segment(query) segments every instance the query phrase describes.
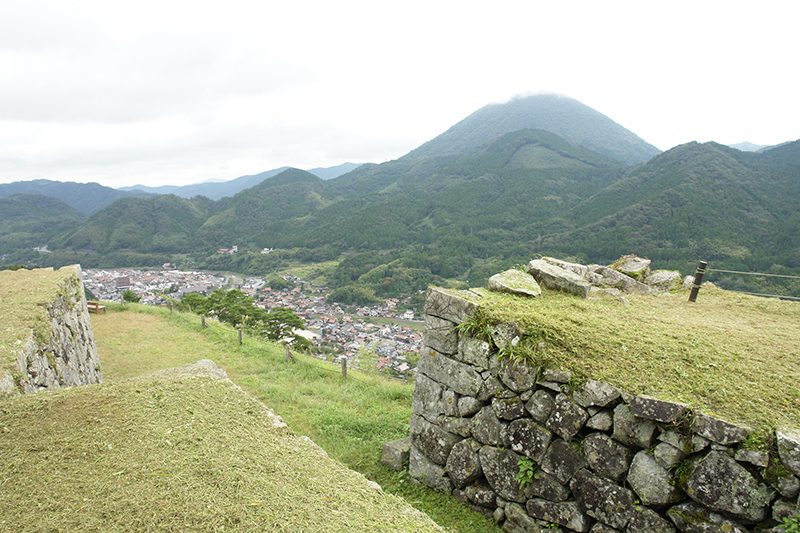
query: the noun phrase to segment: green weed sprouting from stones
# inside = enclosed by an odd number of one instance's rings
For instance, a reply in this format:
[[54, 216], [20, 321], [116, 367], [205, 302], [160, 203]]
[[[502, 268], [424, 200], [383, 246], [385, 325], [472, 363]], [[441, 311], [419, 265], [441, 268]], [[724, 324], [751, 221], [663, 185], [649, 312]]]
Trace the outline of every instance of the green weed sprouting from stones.
[[518, 472], [516, 476], [516, 480], [521, 489], [530, 484], [534, 479], [538, 479], [538, 471], [541, 470], [540, 466], [535, 462], [530, 459], [524, 457], [519, 459], [518, 464]]
[[793, 517], [788, 517], [784, 518], [781, 527], [784, 529], [785, 533], [800, 533], [800, 514]]
[[482, 340], [491, 343], [491, 336], [488, 324], [476, 315], [475, 317], [470, 317], [455, 326], [456, 331], [460, 334], [468, 335], [476, 339]]

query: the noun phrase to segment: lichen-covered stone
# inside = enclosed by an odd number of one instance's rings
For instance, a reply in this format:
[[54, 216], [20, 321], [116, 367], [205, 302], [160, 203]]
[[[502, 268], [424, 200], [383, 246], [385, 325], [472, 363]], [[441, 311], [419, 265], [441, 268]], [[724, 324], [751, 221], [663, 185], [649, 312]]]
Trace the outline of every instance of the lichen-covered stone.
[[550, 445], [544, 455], [540, 464], [543, 471], [554, 476], [562, 484], [567, 485], [578, 470], [585, 467], [585, 460], [581, 451], [567, 442], [561, 439], [555, 439]]
[[555, 523], [577, 532], [586, 532], [590, 529], [592, 522], [590, 518], [583, 513], [578, 503], [574, 501], [560, 502], [552, 502], [541, 499], [531, 499], [527, 501], [526, 508], [529, 515], [537, 519], [552, 523]]
[[613, 438], [618, 441], [624, 444], [641, 448], [648, 448], [653, 445], [656, 426], [652, 421], [638, 418], [634, 416], [629, 405], [625, 404], [620, 404], [614, 410], [614, 421]]
[[532, 388], [535, 386], [538, 372], [538, 368], [532, 367], [526, 364], [503, 359], [500, 364], [498, 377], [502, 383], [512, 390], [518, 393]]
[[481, 477], [483, 473], [481, 466], [479, 455], [481, 444], [473, 439], [466, 439], [455, 444], [452, 449], [446, 461], [445, 470], [448, 474], [455, 487], [461, 489]]
[[506, 500], [523, 503], [526, 499], [516, 479], [519, 469], [520, 456], [511, 451], [490, 446], [485, 446], [480, 449], [479, 456], [484, 475], [489, 484], [498, 496]]
[[[800, 480], [798, 477], [791, 475], [779, 476], [773, 485], [784, 498], [797, 499], [800, 494]], [[798, 501], [798, 512], [800, 512], [800, 501]]]
[[445, 416], [455, 417], [459, 416], [458, 405], [459, 394], [454, 391], [445, 388], [442, 392], [441, 401]]
[[582, 511], [588, 515], [616, 529], [622, 529], [627, 525], [632, 516], [634, 508], [634, 495], [630, 490], [599, 477], [586, 469], [581, 469], [575, 475], [570, 483], [570, 487]]
[[539, 498], [554, 502], [567, 501], [570, 496], [570, 491], [568, 487], [559, 483], [556, 478], [542, 471], [537, 471], [529, 484], [525, 485], [524, 492], [526, 498]]
[[516, 503], [510, 503], [505, 506], [504, 511], [505, 521], [502, 526], [502, 530], [506, 533], [536, 533], [541, 531], [538, 525], [534, 519], [530, 517], [524, 507]]
[[477, 413], [485, 404], [476, 398], [471, 396], [461, 396], [458, 400], [458, 407], [459, 415], [463, 417], [470, 417]]
[[681, 285], [681, 273], [677, 271], [658, 270], [653, 272], [645, 278], [644, 283], [652, 287], [657, 290], [664, 291], [678, 289]]
[[450, 493], [453, 488], [452, 482], [446, 475], [444, 468], [428, 460], [421, 451], [414, 446], [412, 446], [409, 459], [409, 473], [412, 478], [417, 480], [427, 486], [443, 492]]
[[765, 451], [742, 449], [736, 451], [734, 458], [740, 462], [745, 462], [761, 468], [767, 468], [769, 461], [769, 453]]
[[676, 533], [676, 530], [672, 523], [667, 520], [651, 509], [642, 508], [638, 506], [636, 506], [632, 515], [625, 533]]
[[504, 444], [516, 452], [522, 454], [538, 463], [540, 462], [552, 439], [552, 433], [532, 420], [525, 418], [511, 421], [505, 432], [506, 440]]
[[417, 372], [422, 374], [442, 385], [462, 395], [471, 396], [477, 396], [483, 387], [483, 377], [471, 366], [454, 360], [428, 347], [423, 346], [417, 368]]
[[431, 315], [425, 315], [425, 328], [423, 336], [423, 344], [433, 349], [442, 354], [452, 355], [458, 353], [458, 334], [455, 328], [456, 324], [450, 321]]
[[698, 435], [685, 436], [674, 430], [663, 431], [658, 437], [658, 440], [668, 444], [682, 451], [687, 455], [698, 452], [708, 447], [710, 441], [707, 439]]
[[492, 341], [498, 350], [502, 351], [509, 345], [516, 346], [521, 339], [521, 335], [518, 329], [514, 324], [506, 323], [500, 323], [490, 327], [490, 334]]
[[601, 286], [620, 288], [619, 289], [626, 293], [633, 294], [645, 294], [651, 292], [652, 289], [647, 285], [609, 267], [598, 265], [589, 265], [588, 269], [589, 273], [596, 274], [602, 277]]
[[595, 380], [588, 380], [583, 386], [574, 392], [573, 397], [576, 403], [584, 407], [596, 406], [605, 407], [612, 403], [620, 397], [620, 391], [614, 387], [607, 383]]
[[724, 452], [712, 451], [703, 457], [693, 462], [691, 473], [685, 484], [685, 493], [695, 501], [715, 511], [725, 513], [747, 523], [754, 523], [764, 520], [767, 515], [768, 506], [774, 496], [773, 490], [758, 480], [746, 469]]
[[502, 292], [525, 297], [540, 297], [542, 293], [539, 285], [531, 275], [516, 269], [510, 269], [490, 277], [488, 281], [487, 288], [491, 291]]
[[747, 529], [741, 525], [733, 521], [700, 506], [692, 502], [687, 502], [671, 507], [666, 513], [668, 517], [678, 528], [682, 533], [748, 533]]
[[777, 431], [776, 436], [779, 455], [783, 465], [796, 476], [800, 476], [800, 431]]
[[466, 496], [471, 503], [486, 508], [495, 508], [497, 497], [495, 492], [490, 487], [483, 484], [476, 485], [470, 485], [465, 490]]
[[469, 318], [474, 318], [477, 307], [476, 304], [459, 295], [454, 291], [431, 286], [427, 288], [425, 301], [422, 314], [435, 316], [458, 324]]
[[643, 505], [654, 507], [662, 507], [679, 502], [683, 496], [681, 491], [674, 486], [672, 476], [666, 469], [659, 465], [655, 458], [643, 450], [635, 455], [631, 464], [627, 478], [627, 482], [636, 494]]
[[474, 338], [468, 335], [460, 335], [459, 337], [457, 354], [452, 357], [460, 361], [474, 366], [480, 371], [489, 369], [491, 365], [490, 360], [492, 352], [491, 345], [486, 341]]
[[417, 448], [430, 460], [439, 465], [444, 466], [448, 456], [453, 446], [464, 438], [459, 435], [446, 431], [437, 425], [431, 423], [423, 417], [418, 415], [412, 414], [410, 422], [410, 434], [413, 445]]
[[467, 438], [471, 436], [472, 422], [470, 418], [452, 417], [441, 417], [433, 423], [438, 423], [443, 430], [460, 436], [464, 438]]
[[717, 418], [698, 413], [695, 417], [692, 429], [694, 433], [722, 445], [729, 446], [741, 442], [747, 437], [750, 432], [749, 428], [740, 427]]
[[527, 412], [523, 403], [519, 398], [515, 397], [515, 398], [502, 399], [496, 398], [491, 403], [497, 417], [504, 420], [515, 420], [526, 416]]
[[507, 390], [505, 385], [501, 383], [498, 379], [489, 372], [486, 371], [481, 374], [483, 381], [479, 390], [476, 396], [479, 401], [484, 402], [490, 401], [494, 396], [500, 396], [503, 392]]
[[612, 429], [613, 425], [613, 417], [610, 411], [603, 410], [590, 417], [585, 424], [588, 428], [599, 431], [608, 431]]
[[405, 437], [405, 438], [385, 443], [382, 447], [381, 460], [382, 464], [394, 470], [399, 471], [403, 470], [409, 461], [411, 445], [411, 437]]
[[661, 441], [654, 449], [654, 458], [662, 467], [668, 470], [673, 469], [679, 462], [685, 458], [687, 454], [682, 450], [680, 450], [671, 445]]
[[555, 406], [555, 402], [551, 394], [541, 389], [535, 391], [531, 397], [525, 405], [526, 408], [534, 420], [541, 424], [545, 424]]
[[553, 410], [546, 422], [546, 426], [549, 430], [567, 440], [572, 439], [583, 427], [588, 418], [588, 413], [565, 394], [561, 393], [556, 396]]
[[476, 415], [472, 419], [472, 435], [480, 442], [487, 445], [498, 446], [502, 444], [501, 435], [504, 425], [496, 415], [492, 406], [486, 406]]
[[575, 273], [551, 264], [543, 260], [532, 260], [527, 267], [527, 272], [535, 278], [540, 284], [546, 288], [574, 294], [583, 298], [587, 298], [591, 288], [591, 284]]
[[598, 475], [618, 483], [622, 482], [629, 469], [634, 453], [632, 449], [612, 439], [608, 435], [601, 433], [594, 433], [587, 436], [583, 442], [583, 450], [587, 466]]
[[417, 373], [412, 394], [412, 412], [430, 419], [434, 419], [439, 416], [444, 414], [445, 410], [441, 400], [443, 390], [440, 384], [432, 380], [421, 373]]
[[674, 402], [670, 402], [642, 396], [638, 396], [633, 398], [630, 404], [632, 413], [637, 417], [663, 423], [674, 423], [685, 414], [689, 411], [688, 406]]

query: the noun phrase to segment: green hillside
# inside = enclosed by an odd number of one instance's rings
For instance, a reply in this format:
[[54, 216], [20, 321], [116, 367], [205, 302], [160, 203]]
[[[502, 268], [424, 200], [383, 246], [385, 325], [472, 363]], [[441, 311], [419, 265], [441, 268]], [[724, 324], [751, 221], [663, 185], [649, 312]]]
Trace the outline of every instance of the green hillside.
[[144, 253], [160, 252], [167, 253], [178, 253], [191, 250], [195, 231], [205, 222], [213, 205], [212, 201], [202, 197], [187, 200], [173, 195], [157, 195], [146, 198], [123, 198], [106, 208], [96, 213], [80, 228], [63, 241], [63, 246], [73, 249], [104, 254], [112, 252], [125, 251]]
[[503, 134], [524, 129], [543, 129], [559, 135], [586, 148], [612, 158], [624, 164], [635, 165], [646, 161], [658, 154], [659, 150], [601, 113], [573, 99], [557, 95], [537, 95], [516, 98], [506, 103], [487, 105], [452, 127], [446, 132], [411, 152], [407, 157], [418, 157], [439, 156], [452, 153], [464, 154], [486, 142]]
[[39, 194], [16, 194], [8, 197], [0, 198], [0, 254], [12, 253], [20, 249], [45, 246], [55, 237], [78, 227], [85, 222], [87, 217], [63, 201], [53, 197]]

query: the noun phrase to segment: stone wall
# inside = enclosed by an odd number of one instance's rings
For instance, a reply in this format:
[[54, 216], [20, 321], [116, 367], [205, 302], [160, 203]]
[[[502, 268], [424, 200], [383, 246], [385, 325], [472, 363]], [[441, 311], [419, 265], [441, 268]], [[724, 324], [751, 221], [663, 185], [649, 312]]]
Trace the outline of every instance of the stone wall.
[[[5, 272], [7, 282], [11, 276], [18, 276], [17, 294], [30, 294], [33, 302], [22, 298], [15, 309], [3, 309], [4, 313], [29, 313], [24, 326], [19, 332], [10, 353], [3, 354], [6, 368], [0, 368], [0, 395], [38, 392], [43, 390], [102, 382], [99, 358], [88, 312], [79, 264], [55, 270], [49, 269], [40, 269], [15, 273]], [[29, 282], [48, 289], [45, 294], [37, 294], [33, 287], [25, 287]]]
[[776, 452], [752, 451], [742, 445], [749, 430], [689, 409], [685, 405], [631, 395], [599, 380], [574, 385], [568, 372], [539, 370], [499, 359], [496, 345], [503, 343], [502, 327], [494, 328], [498, 338], [491, 343], [473, 338], [457, 326], [474, 315], [479, 305], [453, 291], [429, 288], [425, 304], [426, 334], [413, 393], [409, 474], [428, 486], [451, 493], [457, 499], [494, 518], [505, 532], [571, 531], [582, 532], [711, 532], [784, 531], [776, 525], [800, 512], [800, 432], [778, 432]]

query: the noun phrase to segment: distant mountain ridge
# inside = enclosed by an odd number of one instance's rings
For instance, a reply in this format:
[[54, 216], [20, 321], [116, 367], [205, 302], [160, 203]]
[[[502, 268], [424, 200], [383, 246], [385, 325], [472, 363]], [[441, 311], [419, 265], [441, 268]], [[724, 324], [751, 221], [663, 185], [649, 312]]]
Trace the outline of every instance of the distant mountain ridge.
[[63, 182], [41, 179], [28, 181], [20, 181], [7, 184], [0, 184], [0, 197], [6, 197], [17, 194], [43, 194], [57, 198], [67, 203], [80, 212], [86, 215], [90, 215], [104, 208], [120, 198], [131, 196], [138, 197], [146, 197], [148, 193], [141, 191], [123, 191], [104, 186], [97, 183], [85, 183]]
[[[297, 258], [344, 259], [333, 275], [338, 285], [368, 283], [380, 296], [420, 290], [437, 276], [474, 280], [540, 254], [570, 257], [581, 263], [607, 263], [629, 252], [652, 258], [663, 268], [683, 268], [703, 258], [735, 270], [766, 269], [776, 265], [800, 269], [800, 147], [800, 140], [760, 152], [744, 152], [715, 143], [686, 143], [635, 165], [622, 163], [620, 153], [635, 154], [631, 146], [650, 151], [619, 125], [566, 99], [547, 97], [524, 103], [526, 117], [544, 101], [546, 117], [561, 116], [572, 129], [600, 132], [596, 140], [579, 142], [549, 130], [532, 128], [502, 131], [520, 121], [516, 105], [495, 105], [487, 112], [475, 112], [442, 135], [396, 160], [377, 165], [368, 163], [327, 182], [307, 171], [289, 168], [260, 180], [256, 185], [216, 201], [202, 195], [187, 199], [172, 195], [122, 199], [92, 216], [85, 224], [51, 240], [52, 248], [62, 250], [48, 256], [55, 263], [61, 253], [72, 261], [128, 263], [171, 260], [168, 254], [191, 254], [194, 267], [257, 273], [268, 271], [280, 254], [215, 254], [216, 249], [237, 246], [242, 252], [272, 248]], [[604, 153], [586, 146], [616, 144]], [[244, 177], [256, 180], [266, 174]], [[492, 131], [499, 133], [481, 142]]]
[[[125, 191], [133, 191], [138, 190], [154, 194], [173, 194], [185, 198], [191, 198], [198, 195], [202, 195], [214, 200], [219, 200], [225, 197], [231, 197], [242, 191], [255, 186], [267, 179], [283, 172], [291, 167], [281, 167], [253, 175], [248, 175], [227, 181], [213, 181], [180, 186], [165, 186], [153, 187], [138, 185], [119, 188]], [[350, 163], [345, 163], [334, 167], [310, 169], [308, 172], [317, 176], [324, 180], [330, 180], [357, 168], [360, 164]]]

